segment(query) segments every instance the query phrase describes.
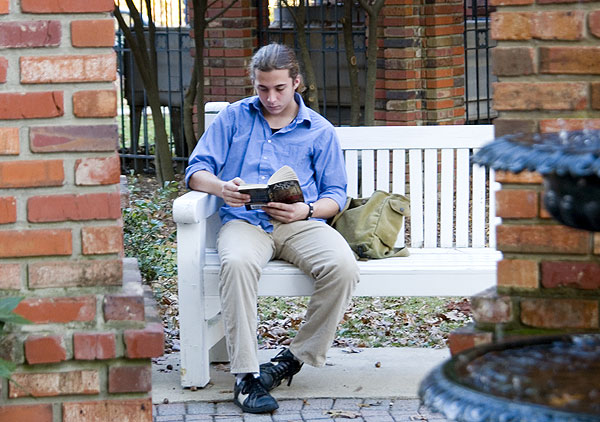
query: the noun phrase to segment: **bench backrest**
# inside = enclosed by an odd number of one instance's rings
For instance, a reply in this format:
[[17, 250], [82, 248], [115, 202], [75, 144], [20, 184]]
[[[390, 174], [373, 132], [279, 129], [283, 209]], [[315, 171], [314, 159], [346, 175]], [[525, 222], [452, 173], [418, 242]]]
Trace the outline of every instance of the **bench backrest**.
[[494, 180], [494, 171], [470, 164], [470, 157], [475, 151], [493, 138], [493, 125], [466, 126], [456, 125], [452, 126], [389, 126], [367, 127], [336, 127], [345, 156], [348, 179], [348, 195], [352, 197], [369, 197], [375, 189], [404, 194], [410, 198], [411, 215], [407, 220], [408, 231], [399, 237], [400, 246], [406, 238], [410, 247], [417, 248], [428, 247], [495, 247], [495, 225], [499, 222], [495, 215], [495, 192], [499, 186]]
[[[488, 247], [496, 248], [495, 227], [500, 221], [495, 215], [495, 192], [500, 188], [494, 179], [494, 171], [470, 163], [470, 156], [494, 137], [492, 125], [446, 125], [442, 126], [385, 126], [363, 127], [336, 127], [345, 157], [348, 180], [348, 195], [352, 197], [369, 197], [376, 189], [403, 194], [410, 198], [411, 214], [398, 238], [398, 245], [416, 248]], [[229, 103], [207, 103], [206, 126], [212, 122], [218, 112]]]

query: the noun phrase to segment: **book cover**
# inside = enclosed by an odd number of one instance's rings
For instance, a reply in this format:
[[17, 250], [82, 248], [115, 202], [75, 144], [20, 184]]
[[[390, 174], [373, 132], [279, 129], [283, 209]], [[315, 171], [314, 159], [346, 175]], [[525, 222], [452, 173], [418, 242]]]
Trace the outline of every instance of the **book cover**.
[[270, 202], [278, 202], [287, 203], [304, 202], [304, 199], [297, 175], [291, 167], [287, 166], [283, 166], [271, 176], [266, 184], [244, 184], [239, 187], [239, 192], [251, 195], [251, 201], [245, 204], [246, 210], [258, 209]]

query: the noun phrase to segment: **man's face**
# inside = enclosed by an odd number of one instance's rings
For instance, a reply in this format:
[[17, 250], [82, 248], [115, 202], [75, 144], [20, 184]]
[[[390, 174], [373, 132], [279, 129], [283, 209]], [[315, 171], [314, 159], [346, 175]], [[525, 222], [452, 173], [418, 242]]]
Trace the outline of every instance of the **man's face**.
[[255, 88], [257, 93], [266, 113], [273, 115], [279, 115], [293, 106], [295, 102], [294, 97], [294, 93], [300, 82], [299, 76], [295, 80], [290, 77], [288, 69], [280, 69], [276, 70], [266, 71], [255, 70]]

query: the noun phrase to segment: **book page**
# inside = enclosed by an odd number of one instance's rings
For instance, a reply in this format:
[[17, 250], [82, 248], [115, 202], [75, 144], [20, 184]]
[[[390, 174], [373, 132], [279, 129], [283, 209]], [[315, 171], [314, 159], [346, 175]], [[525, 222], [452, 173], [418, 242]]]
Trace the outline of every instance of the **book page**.
[[285, 165], [278, 170], [269, 178], [268, 183], [270, 185], [283, 181], [296, 180], [298, 181], [298, 178], [295, 172], [291, 167]]

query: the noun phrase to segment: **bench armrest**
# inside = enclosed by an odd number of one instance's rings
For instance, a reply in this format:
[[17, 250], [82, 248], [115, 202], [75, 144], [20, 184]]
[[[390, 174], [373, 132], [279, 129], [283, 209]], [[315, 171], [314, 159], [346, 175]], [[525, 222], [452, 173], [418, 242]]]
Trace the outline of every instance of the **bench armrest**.
[[187, 224], [196, 224], [216, 213], [221, 204], [222, 200], [216, 196], [201, 192], [192, 191], [183, 195], [175, 200], [173, 206], [173, 218], [176, 223]]

